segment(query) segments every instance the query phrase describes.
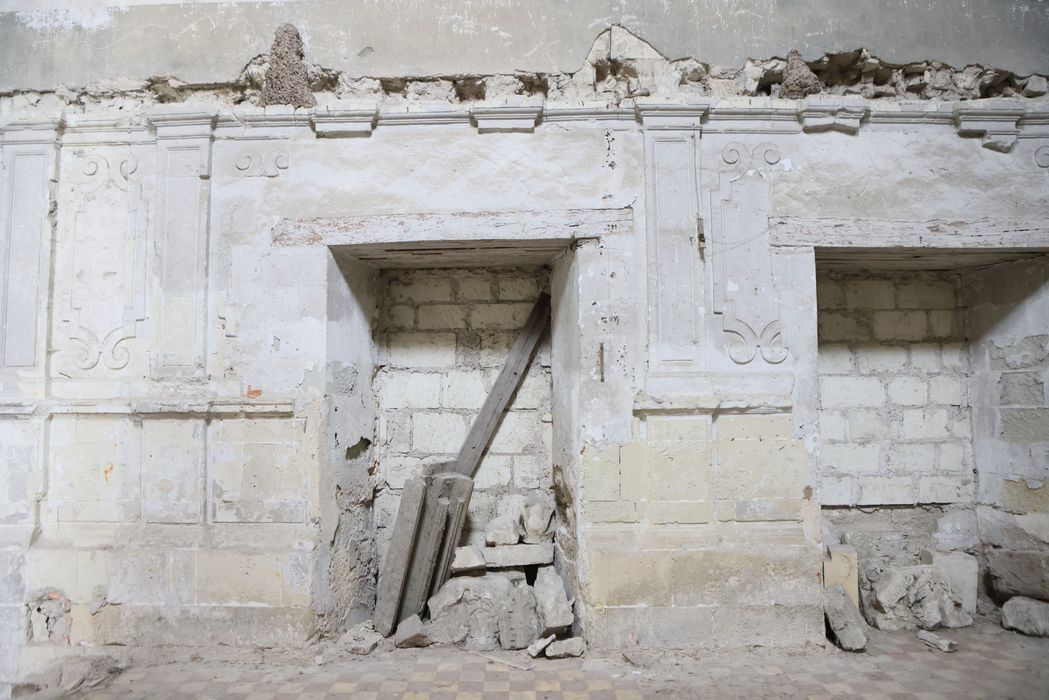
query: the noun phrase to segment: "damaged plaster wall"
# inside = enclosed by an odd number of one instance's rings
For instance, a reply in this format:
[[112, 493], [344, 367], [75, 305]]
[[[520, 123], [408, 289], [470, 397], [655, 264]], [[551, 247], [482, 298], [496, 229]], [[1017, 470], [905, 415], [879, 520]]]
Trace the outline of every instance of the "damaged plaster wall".
[[[916, 4], [900, 0], [875, 0], [858, 5], [822, 0], [748, 0], [733, 2], [671, 0], [656, 4], [626, 0], [582, 0], [568, 4], [503, 1], [466, 6], [447, 0], [422, 6], [412, 0], [336, 2], [328, 0], [210, 3], [121, 3], [119, 7], [91, 6], [65, 1], [10, 0], [0, 15], [0, 90], [51, 88], [60, 84], [85, 85], [100, 78], [170, 76], [191, 84], [223, 84], [239, 71], [246, 57], [265, 53], [275, 26], [288, 21], [300, 27], [315, 62], [352, 76], [471, 75], [573, 72], [595, 33], [615, 23], [648, 38], [670, 58], [693, 57], [713, 65], [738, 69], [748, 60], [787, 55], [784, 47], [797, 46], [807, 60], [864, 46], [890, 63], [938, 60], [950, 65], [982, 64], [1025, 75], [1049, 73], [1049, 52], [1043, 39], [1049, 32], [1049, 9], [1044, 2], [944, 1]], [[799, 37], [794, 28], [806, 28]]]
[[[428, 463], [454, 460], [540, 292], [548, 288], [548, 272], [541, 268], [484, 268], [437, 270], [387, 270], [381, 275], [384, 292], [382, 343], [383, 363], [373, 386], [379, 407], [379, 449], [376, 455], [378, 490], [376, 521], [380, 558], [385, 554], [404, 482]], [[476, 473], [462, 544], [485, 546], [485, 528], [493, 518], [515, 515], [530, 490], [549, 490], [552, 485], [550, 451], [551, 409], [550, 342], [546, 334]]]

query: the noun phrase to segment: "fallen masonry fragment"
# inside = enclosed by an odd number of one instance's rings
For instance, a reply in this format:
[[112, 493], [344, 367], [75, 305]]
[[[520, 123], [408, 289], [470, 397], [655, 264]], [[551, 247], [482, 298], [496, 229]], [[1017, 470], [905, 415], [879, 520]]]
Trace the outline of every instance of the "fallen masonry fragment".
[[834, 586], [824, 589], [824, 606], [827, 622], [838, 646], [848, 651], [863, 651], [867, 644], [867, 624], [860, 612], [841, 586]]
[[1005, 628], [1015, 630], [1027, 635], [1044, 637], [1049, 636], [1049, 603], [1021, 596], [1017, 596], [1007, 601], [1002, 608], [1002, 624]]
[[931, 565], [888, 568], [875, 583], [871, 608], [867, 611], [869, 620], [874, 626], [884, 630], [894, 630], [920, 628], [930, 630], [942, 627], [954, 628], [970, 626], [973, 622], [972, 616], [964, 610], [961, 599], [952, 589], [942, 569]]

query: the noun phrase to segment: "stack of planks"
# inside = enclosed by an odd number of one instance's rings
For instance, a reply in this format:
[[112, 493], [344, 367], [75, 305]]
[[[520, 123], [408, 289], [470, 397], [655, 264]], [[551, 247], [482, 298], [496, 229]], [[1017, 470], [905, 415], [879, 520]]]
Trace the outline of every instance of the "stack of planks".
[[422, 612], [427, 600], [441, 588], [449, 577], [453, 557], [461, 536], [473, 487], [473, 476], [500, 423], [503, 414], [521, 383], [550, 319], [550, 297], [544, 293], [538, 300], [474, 423], [455, 461], [430, 465], [425, 473], [409, 478], [402, 493], [394, 528], [378, 588], [373, 624], [376, 631], [388, 637], [400, 621]]

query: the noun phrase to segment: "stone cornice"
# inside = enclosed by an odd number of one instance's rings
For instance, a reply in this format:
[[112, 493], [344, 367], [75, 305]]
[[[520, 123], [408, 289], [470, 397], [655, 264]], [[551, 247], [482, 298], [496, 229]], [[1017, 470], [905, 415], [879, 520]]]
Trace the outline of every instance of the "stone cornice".
[[902, 128], [947, 127], [966, 137], [977, 137], [991, 150], [1008, 153], [1019, 139], [1049, 138], [1049, 104], [1021, 99], [1000, 99], [950, 103], [928, 102], [882, 102], [820, 96], [802, 102], [765, 98], [725, 98], [686, 103], [641, 100], [623, 105], [547, 103], [530, 98], [473, 103], [472, 108], [443, 103], [391, 106], [373, 102], [340, 101], [309, 110], [286, 107], [240, 107], [230, 111], [215, 111], [191, 105], [160, 106], [140, 115], [109, 113], [75, 113], [14, 121], [0, 125], [0, 143], [48, 143], [57, 139], [67, 145], [145, 145], [159, 138], [200, 138], [264, 140], [268, 139], [368, 137], [375, 129], [395, 126], [473, 125], [481, 133], [532, 132], [546, 123], [578, 123], [580, 127], [614, 123], [616, 128], [638, 128], [648, 131], [683, 130], [709, 134], [793, 134], [831, 132], [854, 134], [863, 129], [884, 131]]

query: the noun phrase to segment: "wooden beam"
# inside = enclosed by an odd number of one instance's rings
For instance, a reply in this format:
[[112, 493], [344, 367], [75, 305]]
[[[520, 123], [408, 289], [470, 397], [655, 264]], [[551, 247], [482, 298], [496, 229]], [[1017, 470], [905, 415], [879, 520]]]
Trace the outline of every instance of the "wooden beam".
[[376, 631], [385, 636], [391, 634], [399, 621], [398, 614], [422, 513], [427, 484], [424, 477], [416, 476], [408, 479], [402, 492], [392, 535], [387, 551], [382, 574], [379, 578], [375, 611], [373, 617], [373, 625]]
[[1049, 222], [1045, 219], [994, 219], [905, 221], [831, 218], [771, 217], [769, 221], [769, 238], [771, 246], [830, 247], [852, 247], [873, 248], [882, 247], [964, 249], [991, 248], [1015, 248], [1024, 249], [1049, 248]]
[[522, 382], [532, 357], [550, 320], [550, 295], [542, 294], [537, 301], [525, 325], [510, 351], [508, 358], [473, 424], [454, 465], [454, 471], [467, 476], [473, 476], [501, 421], [502, 416], [514, 393]]

